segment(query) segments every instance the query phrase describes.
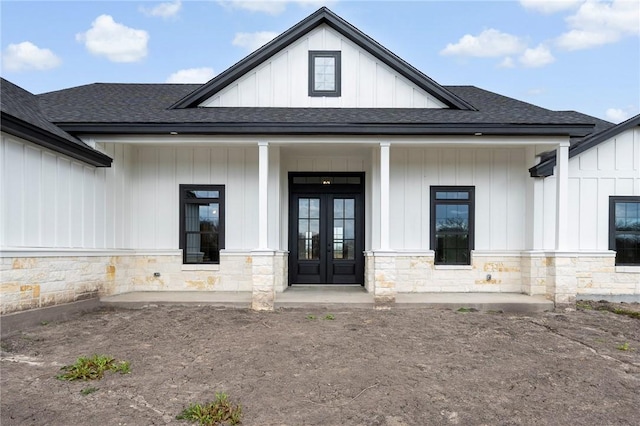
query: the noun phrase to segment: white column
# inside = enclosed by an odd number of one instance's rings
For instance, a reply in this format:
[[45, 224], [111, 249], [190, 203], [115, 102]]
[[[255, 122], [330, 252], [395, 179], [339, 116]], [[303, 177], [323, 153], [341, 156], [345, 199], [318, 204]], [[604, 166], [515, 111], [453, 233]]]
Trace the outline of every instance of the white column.
[[268, 182], [269, 160], [269, 151], [268, 142], [262, 141], [258, 142], [259, 152], [259, 189], [258, 212], [259, 221], [258, 226], [258, 249], [267, 249], [268, 245]]
[[390, 250], [390, 242], [389, 238], [390, 232], [390, 207], [389, 203], [390, 197], [389, 193], [390, 169], [390, 142], [381, 142], [380, 145], [380, 250]]
[[556, 166], [555, 170], [556, 180], [556, 234], [555, 249], [558, 251], [566, 251], [568, 248], [568, 189], [569, 185], [568, 180], [568, 158], [569, 142], [564, 142], [558, 145], [556, 152]]

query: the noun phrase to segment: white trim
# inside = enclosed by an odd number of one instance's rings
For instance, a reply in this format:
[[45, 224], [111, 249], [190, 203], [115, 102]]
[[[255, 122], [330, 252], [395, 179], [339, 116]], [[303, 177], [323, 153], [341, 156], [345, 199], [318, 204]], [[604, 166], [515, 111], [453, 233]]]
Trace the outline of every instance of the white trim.
[[569, 224], [568, 219], [569, 175], [569, 156], [568, 152], [569, 148], [569, 142], [564, 142], [559, 144], [556, 150], [556, 165], [555, 169], [556, 181], [556, 234], [555, 249], [559, 251], [566, 250], [568, 243], [568, 228]]
[[380, 145], [380, 224], [380, 250], [390, 250], [390, 165], [390, 142], [381, 142]]
[[220, 269], [220, 265], [218, 264], [182, 264], [181, 266], [181, 270], [184, 271], [219, 271]]
[[93, 256], [97, 257], [102, 256], [182, 256], [182, 250], [161, 250], [143, 249], [139, 250], [127, 249], [91, 249], [69, 248], [34, 248], [30, 247], [20, 248], [11, 247], [0, 249], [0, 258], [29, 257], [61, 257], [70, 256], [74, 257], [81, 256]]
[[259, 249], [267, 249], [268, 245], [268, 226], [269, 222], [268, 199], [268, 187], [269, 165], [269, 143], [264, 141], [258, 142], [259, 154], [259, 159], [258, 172], [259, 178], [258, 187], [259, 191], [258, 196], [258, 211], [260, 212], [258, 215], [258, 245]]
[[615, 272], [618, 273], [623, 273], [640, 274], [640, 266], [616, 266], [615, 268]]

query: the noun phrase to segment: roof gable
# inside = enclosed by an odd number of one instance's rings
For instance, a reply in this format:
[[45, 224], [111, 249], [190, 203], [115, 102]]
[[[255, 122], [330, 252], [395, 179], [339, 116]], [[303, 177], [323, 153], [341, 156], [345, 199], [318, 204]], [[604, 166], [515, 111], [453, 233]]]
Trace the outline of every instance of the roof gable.
[[[602, 143], [607, 141], [632, 128], [640, 126], [640, 114], [620, 123], [606, 128], [583, 138], [571, 146], [569, 150], [569, 158], [576, 156]], [[552, 154], [542, 160], [539, 164], [529, 169], [530, 177], [544, 177], [551, 176], [556, 163], [556, 155], [554, 151]]]
[[196, 107], [223, 89], [298, 40], [319, 26], [326, 25], [346, 38], [361, 48], [419, 88], [423, 90], [448, 107], [463, 110], [474, 110], [473, 106], [446, 89], [344, 20], [325, 7], [323, 7], [288, 30], [264, 46], [248, 56], [171, 106], [172, 109], [190, 108]]

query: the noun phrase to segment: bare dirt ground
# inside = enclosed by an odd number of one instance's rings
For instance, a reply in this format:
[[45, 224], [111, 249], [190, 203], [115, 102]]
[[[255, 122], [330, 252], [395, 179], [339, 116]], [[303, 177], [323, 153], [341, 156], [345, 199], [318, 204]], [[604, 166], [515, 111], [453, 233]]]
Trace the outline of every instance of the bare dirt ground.
[[[590, 308], [607, 306], [582, 304], [576, 312], [527, 315], [424, 309], [330, 311], [336, 319], [325, 319], [327, 310], [285, 310], [269, 313], [202, 307], [151, 307], [140, 310], [98, 311], [67, 322], [46, 324], [2, 340], [0, 421], [2, 425], [131, 425], [190, 424], [174, 419], [189, 403], [213, 401], [215, 392], [225, 392], [244, 409], [244, 425], [531, 425], [640, 425], [640, 319]], [[108, 354], [131, 363], [130, 375], [108, 373], [101, 381], [67, 382], [55, 379], [61, 366], [73, 363], [78, 355]], [[84, 397], [80, 391], [91, 386], [99, 390]], [[622, 304], [627, 309], [640, 310], [637, 304]]]

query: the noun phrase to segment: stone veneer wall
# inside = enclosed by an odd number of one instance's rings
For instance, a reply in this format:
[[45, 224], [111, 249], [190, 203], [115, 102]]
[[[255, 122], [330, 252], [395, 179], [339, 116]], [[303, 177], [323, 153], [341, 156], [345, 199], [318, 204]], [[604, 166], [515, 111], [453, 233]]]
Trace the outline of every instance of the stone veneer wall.
[[[134, 291], [252, 291], [252, 270], [253, 258], [250, 253], [221, 253], [220, 265], [207, 266], [208, 269], [196, 269], [189, 265], [182, 265], [181, 253], [175, 251], [167, 254], [113, 252], [113, 256], [103, 252], [93, 255], [53, 255], [25, 257], [2, 257], [0, 265], [0, 313], [4, 314], [31, 309], [52, 306], [96, 297], [100, 295], [110, 295]], [[154, 273], [161, 274], [157, 278]]]

